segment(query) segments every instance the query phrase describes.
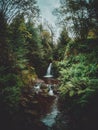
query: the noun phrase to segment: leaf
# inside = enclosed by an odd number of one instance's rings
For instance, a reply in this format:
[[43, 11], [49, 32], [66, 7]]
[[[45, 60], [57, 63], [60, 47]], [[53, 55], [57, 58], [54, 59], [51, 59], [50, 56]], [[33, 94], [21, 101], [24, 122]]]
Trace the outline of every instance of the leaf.
[[71, 90], [69, 93], [70, 98], [71, 97], [74, 96], [75, 92], [76, 91]]

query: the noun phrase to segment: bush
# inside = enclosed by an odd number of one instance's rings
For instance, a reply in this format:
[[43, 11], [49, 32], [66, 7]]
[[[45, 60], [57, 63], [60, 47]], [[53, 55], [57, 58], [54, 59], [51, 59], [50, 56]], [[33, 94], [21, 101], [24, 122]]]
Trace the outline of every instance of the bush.
[[0, 103], [1, 107], [0, 109], [2, 109], [2, 108], [6, 111], [13, 113], [13, 112], [18, 110], [17, 108], [19, 104], [20, 100], [21, 90], [22, 85], [23, 87], [23, 82], [22, 84], [21, 79], [18, 75], [11, 73], [10, 73], [6, 75], [0, 75]]
[[[97, 53], [96, 47], [94, 48], [95, 47], [91, 47], [91, 49], [89, 45], [89, 49], [91, 52], [92, 53], [87, 52], [83, 52], [83, 46], [84, 45], [86, 49], [88, 44], [82, 43], [84, 44], [83, 45], [78, 45], [77, 48], [77, 49], [81, 50], [77, 55], [73, 53], [74, 49], [74, 46], [76, 49], [75, 42], [72, 46], [69, 44], [66, 51], [68, 52], [69, 50], [70, 54], [67, 58], [67, 56], [66, 55], [63, 61], [59, 62], [59, 70], [60, 76], [59, 78], [61, 82], [61, 85], [59, 89], [60, 89], [62, 99], [70, 98], [73, 100], [69, 100], [75, 105], [77, 104], [82, 107], [88, 105], [90, 102], [90, 98], [94, 97], [95, 94], [97, 94], [98, 88], [98, 67], [97, 62], [98, 64], [98, 59], [96, 55]], [[82, 46], [82, 50], [81, 48]], [[67, 55], [67, 53], [65, 54]], [[92, 57], [92, 61], [91, 59]], [[74, 101], [75, 99], [75, 103]]]

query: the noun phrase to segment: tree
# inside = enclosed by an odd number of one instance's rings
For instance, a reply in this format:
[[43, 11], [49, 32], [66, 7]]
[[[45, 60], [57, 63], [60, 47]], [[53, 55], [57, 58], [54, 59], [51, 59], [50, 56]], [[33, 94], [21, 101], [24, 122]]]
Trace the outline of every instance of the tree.
[[93, 17], [94, 18], [93, 16], [92, 18], [92, 14], [94, 14], [94, 6], [90, 5], [93, 3], [91, 1], [81, 0], [77, 1], [79, 0], [62, 0], [60, 1], [61, 5], [58, 9], [56, 9], [55, 14], [57, 10], [58, 17], [59, 16], [60, 18], [58, 19], [62, 18], [61, 19], [60, 23], [62, 20], [63, 24], [64, 24], [68, 27], [68, 31], [72, 33], [76, 39], [80, 39], [82, 40], [87, 38], [89, 30], [90, 29], [92, 28], [94, 21]]
[[1, 55], [0, 61], [2, 65], [6, 64], [8, 66], [9, 63], [5, 63], [10, 61], [7, 60], [10, 60], [9, 53], [10, 55], [10, 47], [8, 45], [9, 40], [8, 37], [8, 30], [7, 25], [8, 27], [7, 23], [11, 22], [16, 15], [21, 14], [25, 14], [25, 17], [28, 13], [29, 17], [32, 13], [33, 18], [38, 14], [39, 10], [36, 4], [36, 0], [0, 0], [0, 29], [1, 27], [0, 32], [0, 57]]
[[65, 26], [64, 26], [60, 34], [59, 41], [60, 39], [60, 44], [63, 45], [67, 45], [68, 41], [69, 43], [70, 38], [68, 34], [68, 32]]
[[27, 38], [27, 42], [28, 42], [27, 46], [28, 52], [27, 56], [29, 65], [34, 67], [36, 72], [38, 76], [41, 76], [43, 73], [41, 69], [40, 70], [40, 65], [41, 67], [43, 63], [42, 63], [44, 60], [44, 56], [43, 58], [44, 53], [42, 43], [41, 45], [41, 40], [39, 30], [36, 26], [35, 28], [35, 24], [29, 21], [29, 22], [26, 23], [26, 26], [28, 31], [31, 36]]
[[28, 41], [27, 43], [27, 39], [31, 36], [26, 27], [25, 19], [24, 18], [23, 14], [21, 15], [19, 15], [13, 19], [13, 20], [9, 27], [10, 33], [11, 38], [10, 36], [10, 42], [11, 50], [13, 54], [14, 60], [14, 65], [19, 68], [21, 69], [25, 68], [28, 62], [27, 62], [28, 60], [26, 56], [28, 52], [27, 45]]
[[28, 16], [31, 16], [31, 14], [34, 19], [35, 15], [36, 17], [39, 11], [38, 6], [36, 4], [36, 0], [0, 0], [0, 12], [2, 12], [5, 16], [7, 20], [7, 22], [11, 22], [13, 18], [17, 15], [21, 13], [22, 14], [23, 13]]
[[0, 23], [0, 66], [2, 66], [2, 65], [6, 67], [7, 66], [9, 66], [9, 51], [8, 44], [7, 33], [8, 33], [7, 29], [7, 25], [6, 20], [3, 14], [2, 13], [1, 11], [0, 13], [0, 20], [1, 18]]
[[[51, 36], [50, 32], [47, 30], [45, 30], [41, 24], [37, 27], [35, 27], [35, 24], [30, 23], [32, 22], [28, 22], [27, 25], [28, 30], [31, 35], [31, 39], [28, 39], [28, 46], [29, 52], [27, 56], [29, 60], [30, 65], [34, 66], [35, 68], [35, 70], [38, 76], [41, 77], [44, 75], [46, 70], [44, 68], [48, 67], [47, 66], [47, 62], [50, 62], [50, 59], [52, 59], [52, 49]], [[43, 69], [40, 69], [40, 65], [41, 67]]]
[[59, 60], [59, 61], [63, 59], [65, 54], [66, 46], [71, 39], [68, 34], [68, 32], [65, 26], [63, 26], [62, 30], [59, 37], [57, 44], [54, 49], [53, 52], [53, 53], [54, 60]]
[[54, 39], [55, 35], [53, 26], [47, 22], [46, 24], [50, 32], [51, 38], [51, 42], [52, 46], [51, 44], [52, 47], [54, 43]]
[[96, 15], [97, 21], [98, 19], [98, 9], [97, 4], [98, 6], [98, 1], [97, 0], [93, 0], [95, 13]]
[[[19, 110], [19, 104], [21, 92], [21, 86], [22, 88], [24, 84], [23, 84], [21, 76], [20, 77], [21, 71], [18, 71], [19, 68], [24, 69], [25, 66], [26, 68], [27, 61], [26, 57], [27, 51], [27, 38], [29, 37], [29, 33], [26, 28], [25, 19], [27, 20], [27, 13], [29, 17], [31, 14], [33, 19], [33, 21], [38, 12], [39, 11], [35, 0], [0, 0], [0, 116], [0, 121], [4, 116], [6, 119], [6, 112], [10, 117], [10, 115]], [[18, 70], [16, 66], [20, 67], [18, 68]], [[5, 124], [6, 124], [5, 120], [3, 123], [5, 122]]]

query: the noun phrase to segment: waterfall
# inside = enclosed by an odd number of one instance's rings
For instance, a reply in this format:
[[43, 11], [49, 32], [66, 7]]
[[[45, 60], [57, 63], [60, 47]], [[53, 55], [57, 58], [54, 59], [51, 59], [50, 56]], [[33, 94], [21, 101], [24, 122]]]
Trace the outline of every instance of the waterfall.
[[[52, 128], [52, 127], [56, 122], [56, 118], [59, 113], [58, 106], [58, 96], [54, 94], [53, 87], [52, 89], [52, 84], [51, 80], [53, 76], [51, 73], [52, 65], [52, 63], [50, 63], [47, 69], [46, 75], [44, 76], [48, 81], [48, 82], [47, 86], [49, 90], [48, 92], [49, 98], [51, 95], [51, 104], [50, 111], [47, 113], [45, 113], [47, 114], [41, 117], [41, 122], [42, 122], [47, 126], [50, 128]], [[53, 101], [52, 99], [53, 96]]]
[[51, 73], [51, 71], [52, 63], [50, 63], [48, 68], [47, 71], [46, 75], [50, 75]]
[[47, 69], [47, 72], [45, 76], [43, 77], [49, 78], [54, 76], [51, 74], [52, 63], [50, 63]]

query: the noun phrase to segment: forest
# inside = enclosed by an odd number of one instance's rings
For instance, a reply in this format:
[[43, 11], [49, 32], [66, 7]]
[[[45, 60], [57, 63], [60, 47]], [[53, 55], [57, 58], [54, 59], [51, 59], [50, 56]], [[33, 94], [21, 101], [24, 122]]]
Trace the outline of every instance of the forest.
[[[98, 7], [97, 9], [98, 1], [96, 0], [59, 0], [60, 4], [59, 7], [55, 8], [52, 13], [57, 20], [57, 24], [61, 29], [58, 39], [55, 42], [55, 31], [53, 28], [53, 26], [46, 21], [44, 25], [40, 22], [40, 9], [37, 3], [37, 0], [0, 0], [0, 129], [3, 130], [70, 130], [98, 130], [98, 63]], [[55, 123], [51, 126], [47, 126], [47, 125], [40, 121], [40, 117], [46, 114], [51, 105], [55, 104], [58, 99], [58, 103], [59, 112], [55, 119]], [[47, 81], [48, 78], [44, 76], [51, 62], [52, 75], [49, 76], [49, 81]], [[42, 90], [35, 92], [34, 88], [36, 84], [41, 85]], [[54, 96], [48, 96], [47, 92], [53, 88]], [[49, 88], [49, 84], [54, 87]], [[55, 100], [53, 104], [51, 100]]]

